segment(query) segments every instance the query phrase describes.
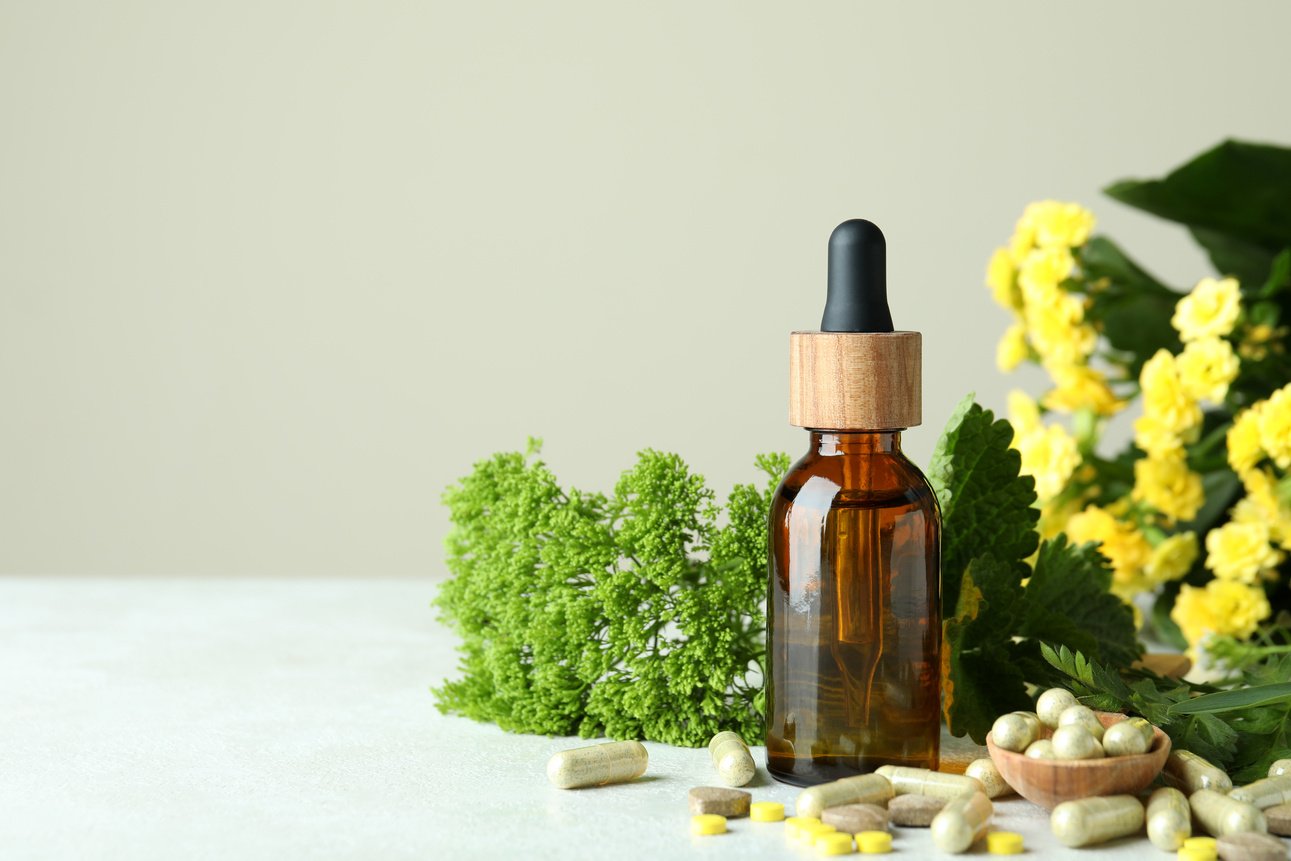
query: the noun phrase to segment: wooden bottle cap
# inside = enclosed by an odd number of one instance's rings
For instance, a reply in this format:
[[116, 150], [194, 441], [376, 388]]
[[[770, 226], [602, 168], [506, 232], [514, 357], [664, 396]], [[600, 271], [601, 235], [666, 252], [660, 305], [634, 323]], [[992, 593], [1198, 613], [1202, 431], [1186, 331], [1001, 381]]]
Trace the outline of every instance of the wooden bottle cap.
[[921, 334], [917, 332], [843, 332], [795, 331], [790, 334], [790, 424], [800, 427], [823, 430], [895, 430], [921, 425]]

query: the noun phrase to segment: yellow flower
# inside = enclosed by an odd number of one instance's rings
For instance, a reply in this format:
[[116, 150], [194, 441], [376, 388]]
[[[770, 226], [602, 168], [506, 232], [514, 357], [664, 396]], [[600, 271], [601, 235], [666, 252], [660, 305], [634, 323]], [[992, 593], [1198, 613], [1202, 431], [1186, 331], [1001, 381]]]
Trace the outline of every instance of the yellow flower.
[[1028, 356], [1028, 350], [1025, 333], [1025, 327], [1021, 324], [1014, 324], [1008, 328], [997, 345], [996, 360], [997, 366], [1001, 372], [1009, 372], [1015, 369]]
[[1022, 391], [1014, 389], [1008, 393], [1007, 408], [1010, 423], [1014, 430], [1014, 443], [1022, 436], [1040, 427], [1040, 415], [1038, 406], [1035, 400]]
[[1014, 443], [1021, 456], [1021, 473], [1035, 477], [1036, 496], [1042, 504], [1061, 493], [1080, 461], [1076, 440], [1061, 425], [1053, 424], [1046, 427], [1037, 427], [1022, 435]]
[[1164, 457], [1148, 457], [1137, 460], [1134, 465], [1135, 483], [1132, 493], [1133, 499], [1146, 502], [1169, 519], [1191, 520], [1204, 502], [1204, 497], [1201, 476], [1189, 469], [1184, 459], [1182, 449], [1177, 451]]
[[1266, 570], [1273, 568], [1280, 562], [1280, 553], [1270, 545], [1269, 525], [1261, 521], [1246, 522], [1230, 521], [1212, 530], [1206, 536], [1206, 567], [1214, 571], [1218, 578], [1251, 584], [1258, 583]]
[[1074, 543], [1099, 542], [1101, 552], [1111, 563], [1113, 574], [1112, 591], [1126, 601], [1147, 587], [1145, 571], [1152, 554], [1152, 549], [1144, 536], [1132, 524], [1120, 521], [1108, 511], [1097, 506], [1090, 506], [1068, 521], [1066, 533]]
[[1180, 435], [1201, 424], [1201, 411], [1195, 399], [1189, 396], [1184, 389], [1179, 377], [1174, 356], [1162, 348], [1144, 364], [1140, 376], [1140, 383], [1143, 395], [1145, 415], [1150, 417], [1162, 428]]
[[1199, 550], [1196, 533], [1184, 532], [1167, 537], [1154, 548], [1146, 567], [1146, 574], [1152, 586], [1178, 579], [1187, 573], [1196, 560]]
[[1018, 281], [1023, 291], [1059, 287], [1072, 273], [1075, 267], [1075, 261], [1070, 249], [1057, 245], [1056, 247], [1038, 248], [1029, 252], [1019, 266]]
[[1262, 447], [1280, 468], [1286, 469], [1291, 466], [1291, 383], [1271, 395], [1260, 407], [1260, 438]]
[[1092, 327], [1084, 324], [1084, 303], [1076, 296], [1051, 286], [1047, 287], [1024, 287], [1026, 302], [1024, 316], [1029, 340], [1048, 369], [1085, 363], [1096, 344], [1097, 334]]
[[1228, 341], [1215, 337], [1208, 337], [1189, 342], [1177, 359], [1176, 365], [1182, 386], [1190, 397], [1219, 404], [1224, 400], [1230, 384], [1236, 379], [1239, 368], [1239, 361]]
[[1238, 283], [1234, 278], [1215, 279], [1203, 278], [1194, 288], [1191, 293], [1178, 301], [1171, 323], [1185, 342], [1208, 337], [1225, 336], [1232, 332], [1240, 311], [1240, 295]]
[[1098, 415], [1109, 416], [1123, 408], [1125, 403], [1116, 398], [1102, 373], [1081, 365], [1073, 365], [1053, 369], [1053, 374], [1057, 387], [1045, 396], [1044, 405], [1049, 409], [1067, 413], [1080, 409], [1088, 409]]
[[1235, 505], [1232, 511], [1232, 519], [1237, 522], [1262, 524], [1268, 529], [1270, 540], [1278, 544], [1285, 550], [1291, 550], [1291, 507], [1281, 501], [1277, 493], [1276, 480], [1268, 470], [1251, 469], [1242, 478], [1248, 494]]
[[1265, 455], [1261, 447], [1260, 424], [1260, 416], [1261, 402], [1239, 413], [1227, 434], [1227, 454], [1229, 464], [1240, 477], [1250, 472]]
[[1015, 269], [1008, 248], [999, 248], [993, 254], [988, 265], [986, 282], [996, 302], [1006, 309], [1016, 311], [1021, 309], [1021, 296], [1015, 281]]
[[[1187, 434], [1181, 436], [1152, 416], [1144, 415], [1135, 419], [1133, 424], [1135, 445], [1151, 457], [1164, 457], [1182, 450]], [[1195, 431], [1191, 436], [1196, 437]]]
[[1025, 224], [1026, 233], [1033, 236], [1035, 244], [1044, 247], [1075, 247], [1085, 244], [1095, 224], [1094, 214], [1075, 203], [1067, 203], [1049, 200], [1028, 204], [1019, 223], [1019, 233]]
[[1272, 613], [1264, 589], [1226, 580], [1211, 580], [1202, 588], [1183, 585], [1171, 613], [1171, 618], [1176, 622], [1195, 653], [1195, 649], [1208, 634], [1226, 635], [1244, 639], [1254, 633], [1259, 623]]

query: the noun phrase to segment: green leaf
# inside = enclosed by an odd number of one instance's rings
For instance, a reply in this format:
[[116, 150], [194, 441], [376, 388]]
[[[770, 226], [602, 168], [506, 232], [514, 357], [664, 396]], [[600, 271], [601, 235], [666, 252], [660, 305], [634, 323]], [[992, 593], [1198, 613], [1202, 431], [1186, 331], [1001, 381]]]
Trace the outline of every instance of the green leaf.
[[1025, 614], [1019, 633], [1065, 646], [1084, 653], [1103, 663], [1118, 667], [1128, 666], [1140, 656], [1142, 649], [1136, 639], [1133, 615], [1129, 607], [1109, 592], [1112, 574], [1107, 562], [1092, 544], [1071, 546], [1064, 534], [1053, 540], [1042, 543], [1032, 575], [1025, 590], [1026, 601]]
[[1158, 216], [1189, 226], [1198, 242], [1206, 248], [1219, 272], [1235, 274], [1246, 283], [1262, 283], [1275, 255], [1291, 245], [1291, 148], [1229, 140], [1202, 154], [1158, 180], [1125, 180], [1109, 186], [1104, 192], [1115, 199]]
[[943, 622], [943, 649], [948, 650], [947, 677], [943, 679], [943, 707], [949, 731], [956, 736], [968, 735], [981, 744], [997, 716], [1005, 712], [1031, 708], [1031, 702], [1026, 693], [1022, 671], [1010, 656], [1010, 633], [1017, 624], [1018, 604], [1022, 594], [1021, 580], [1026, 568], [1019, 562], [1002, 562], [989, 554], [973, 560], [963, 575], [954, 614]]
[[960, 593], [960, 580], [971, 559], [988, 554], [998, 559], [1021, 560], [1032, 554], [1037, 545], [1034, 479], [1020, 475], [1020, 455], [1010, 447], [1014, 431], [1006, 420], [996, 420], [992, 412], [975, 403], [970, 393], [955, 409], [934, 451], [927, 474], [939, 501], [943, 518], [942, 565], [942, 617], [950, 617]]
[[1273, 684], [1242, 688], [1203, 695], [1172, 705], [1169, 710], [1173, 714], [1194, 714], [1223, 712], [1287, 702], [1291, 702], [1291, 682]]
[[1092, 302], [1088, 312], [1089, 319], [1100, 325], [1110, 345], [1128, 356], [1127, 370], [1136, 377], [1144, 362], [1160, 349], [1179, 352], [1180, 341], [1170, 322], [1176, 304], [1183, 294], [1170, 289], [1136, 264], [1112, 240], [1096, 235], [1079, 252]]

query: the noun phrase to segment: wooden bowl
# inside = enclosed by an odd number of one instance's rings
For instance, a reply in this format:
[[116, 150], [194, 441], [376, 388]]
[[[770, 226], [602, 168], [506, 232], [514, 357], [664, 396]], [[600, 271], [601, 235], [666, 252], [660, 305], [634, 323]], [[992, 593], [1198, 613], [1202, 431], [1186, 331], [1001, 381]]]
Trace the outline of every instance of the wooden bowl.
[[[1050, 810], [1062, 802], [1086, 797], [1136, 793], [1148, 786], [1161, 771], [1170, 752], [1172, 742], [1163, 731], [1154, 727], [1154, 738], [1147, 753], [1088, 760], [1048, 760], [1027, 758], [1024, 754], [1005, 750], [996, 746], [991, 735], [987, 736], [987, 746], [991, 757], [1004, 780], [1023, 797]], [[1124, 714], [1094, 712], [1105, 727], [1126, 719]], [[1050, 738], [1052, 731], [1044, 726], [1041, 737]]]

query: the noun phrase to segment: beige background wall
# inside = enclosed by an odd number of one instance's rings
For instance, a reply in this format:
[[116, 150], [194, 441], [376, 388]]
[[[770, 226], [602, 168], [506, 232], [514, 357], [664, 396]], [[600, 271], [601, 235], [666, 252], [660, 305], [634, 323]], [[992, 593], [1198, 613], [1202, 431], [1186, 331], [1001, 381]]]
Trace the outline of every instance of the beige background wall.
[[1048, 196], [1081, 200], [1149, 267], [1182, 284], [1205, 273], [1182, 233], [1099, 198], [1098, 187], [1121, 176], [1157, 174], [1225, 136], [1291, 142], [1285, 54], [1291, 7], [1284, 3], [926, 3], [798, 2], [25, 3], [0, 5], [0, 572], [118, 574], [441, 574], [442, 488], [478, 458], [541, 434], [548, 460], [568, 482], [606, 488], [641, 446], [678, 450], [722, 491], [749, 477], [753, 452], [805, 446], [786, 420], [786, 332], [819, 324], [827, 235], [837, 221], [860, 214], [888, 232], [892, 306], [898, 325], [925, 332], [925, 426], [907, 435], [907, 449], [924, 461], [953, 401], [970, 388], [995, 405], [1012, 384], [993, 369], [994, 343], [1005, 321], [980, 284], [986, 259], [1028, 200]]

